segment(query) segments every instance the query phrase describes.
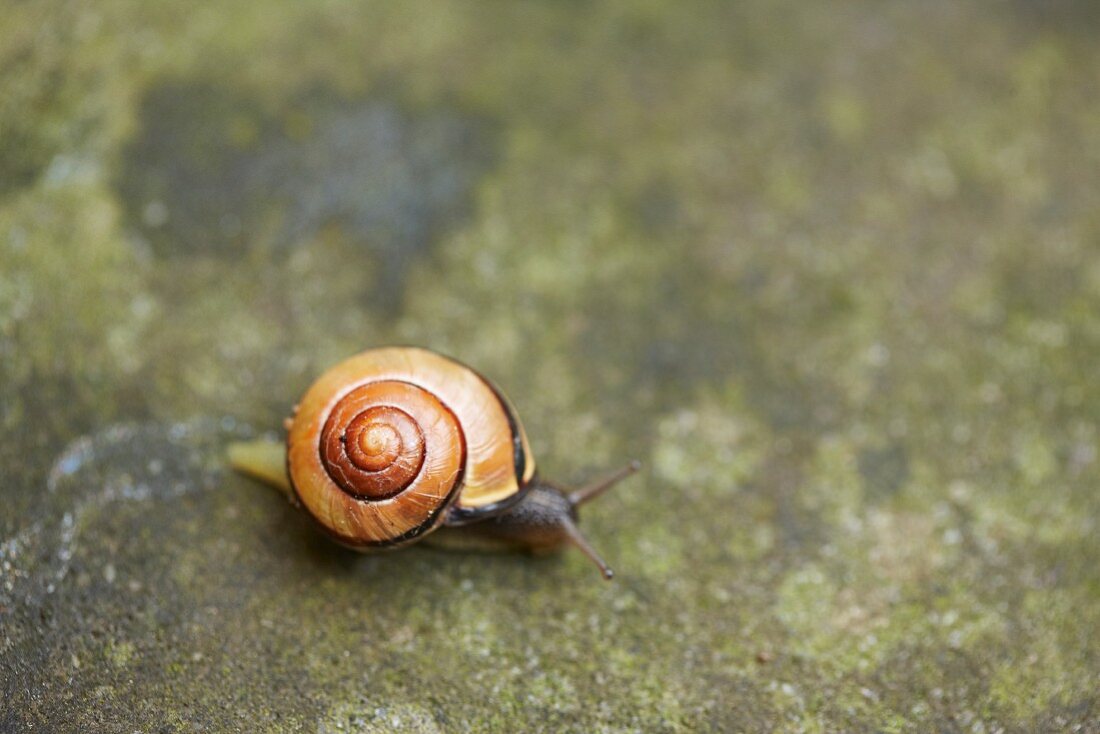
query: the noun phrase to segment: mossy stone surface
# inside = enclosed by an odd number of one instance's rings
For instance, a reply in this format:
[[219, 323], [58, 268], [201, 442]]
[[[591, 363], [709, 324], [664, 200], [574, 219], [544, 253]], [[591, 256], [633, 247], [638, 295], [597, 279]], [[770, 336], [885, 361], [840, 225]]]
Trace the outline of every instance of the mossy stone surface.
[[[1100, 206], [1100, 18], [1093, 2], [623, 2], [181, 3], [42, 1], [8, 4], [0, 31], [0, 537], [0, 731], [1100, 732]], [[645, 471], [585, 510], [582, 525], [618, 573], [606, 584], [578, 552], [545, 558], [450, 554], [423, 548], [363, 557], [331, 545], [275, 493], [225, 469], [226, 442], [271, 433], [318, 371], [360, 348], [419, 343], [475, 364], [508, 392], [524, 421], [543, 475], [570, 484], [637, 457]]]

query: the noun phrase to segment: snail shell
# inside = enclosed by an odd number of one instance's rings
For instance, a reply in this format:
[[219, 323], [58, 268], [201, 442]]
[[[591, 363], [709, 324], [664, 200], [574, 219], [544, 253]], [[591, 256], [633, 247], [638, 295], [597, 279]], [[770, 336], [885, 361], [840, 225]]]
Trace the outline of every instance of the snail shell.
[[486, 378], [459, 362], [420, 348], [381, 348], [360, 353], [330, 368], [307, 390], [289, 426], [287, 464], [291, 484], [300, 503], [325, 531], [343, 544], [358, 549], [393, 547], [408, 543], [443, 524], [460, 525], [502, 512], [523, 498], [536, 471], [526, 436], [508, 400]]

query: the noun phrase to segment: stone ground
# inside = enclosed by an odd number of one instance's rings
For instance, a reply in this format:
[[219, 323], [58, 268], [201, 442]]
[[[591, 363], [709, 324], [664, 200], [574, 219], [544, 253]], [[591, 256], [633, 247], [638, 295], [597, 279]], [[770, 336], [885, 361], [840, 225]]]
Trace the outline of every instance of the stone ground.
[[[0, 456], [0, 731], [1100, 732], [1100, 385], [1100, 11], [1092, 0], [678, 2], [163, 3], [8, 2], [0, 32]], [[318, 371], [364, 346], [426, 344], [482, 368], [513, 397], [545, 474], [572, 483], [637, 456], [646, 471], [586, 511], [585, 528], [620, 574], [608, 585], [575, 551], [548, 559], [447, 554], [423, 548], [364, 558], [333, 547], [272, 492], [225, 470], [223, 444], [272, 430]]]

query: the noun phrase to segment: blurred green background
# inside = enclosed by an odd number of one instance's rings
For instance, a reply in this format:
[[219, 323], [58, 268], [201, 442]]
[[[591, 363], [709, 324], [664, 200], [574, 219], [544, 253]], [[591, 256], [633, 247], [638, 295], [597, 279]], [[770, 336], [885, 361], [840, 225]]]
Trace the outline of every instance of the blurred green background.
[[[1036, 732], [1100, 731], [1100, 510], [1097, 420], [1100, 416], [1100, 13], [1094, 1], [762, 2], [77, 2], [8, 0], [0, 30], [0, 621], [0, 731]], [[224, 442], [273, 430], [317, 372], [359, 349], [393, 343], [429, 345], [492, 375], [519, 407], [544, 475], [571, 483], [637, 456], [646, 471], [586, 511], [585, 529], [619, 574], [607, 585], [576, 551], [548, 559], [448, 554], [423, 548], [364, 558], [333, 547], [273, 493], [224, 469]]]

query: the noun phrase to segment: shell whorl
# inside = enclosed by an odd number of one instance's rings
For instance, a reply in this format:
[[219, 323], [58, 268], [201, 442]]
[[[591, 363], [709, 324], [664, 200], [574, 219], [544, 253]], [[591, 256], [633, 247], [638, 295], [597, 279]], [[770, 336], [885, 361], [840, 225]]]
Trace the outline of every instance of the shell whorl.
[[321, 431], [319, 445], [322, 463], [328, 475], [346, 494], [361, 500], [382, 500], [391, 498], [431, 478], [437, 483], [447, 482], [452, 478], [437, 471], [435, 463], [431, 472], [423, 472], [426, 455], [430, 452], [434, 458], [441, 453], [462, 455], [465, 450], [464, 439], [456, 420], [431, 394], [413, 385], [396, 381], [378, 381], [362, 385], [341, 398], [332, 408]]
[[306, 393], [293, 420], [288, 437], [288, 469], [295, 492], [305, 508], [324, 529], [342, 543], [357, 548], [394, 546], [409, 542], [447, 521], [455, 524], [501, 510], [520, 498], [535, 471], [523, 430], [506, 400], [489, 382], [468, 367], [424, 349], [387, 348], [364, 352], [340, 363], [322, 375]]

